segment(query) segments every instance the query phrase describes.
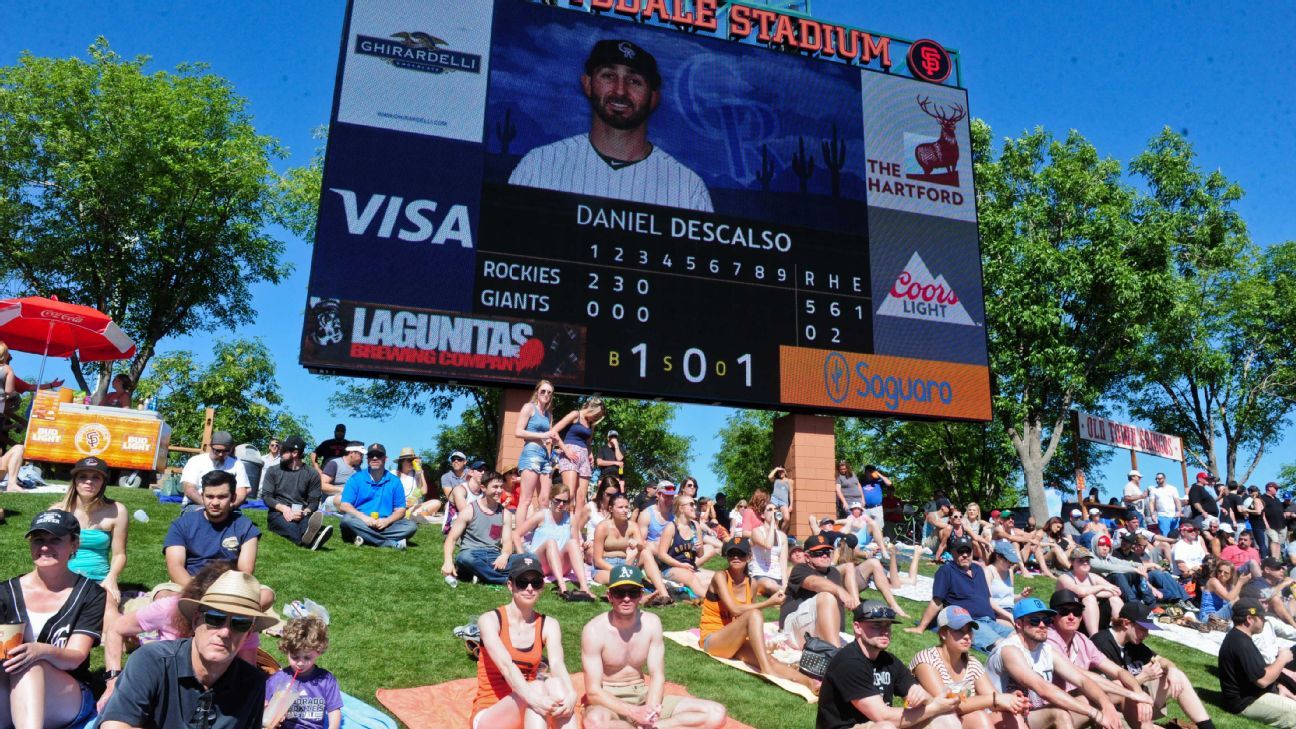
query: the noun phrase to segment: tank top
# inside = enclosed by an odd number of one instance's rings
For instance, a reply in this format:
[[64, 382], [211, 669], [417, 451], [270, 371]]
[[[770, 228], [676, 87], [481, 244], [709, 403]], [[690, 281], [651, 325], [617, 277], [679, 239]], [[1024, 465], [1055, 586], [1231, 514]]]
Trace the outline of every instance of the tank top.
[[100, 582], [107, 577], [110, 567], [109, 555], [111, 542], [111, 536], [109, 532], [97, 529], [87, 528], [80, 531], [80, 547], [68, 563], [68, 568], [72, 571], [96, 582]]
[[1015, 682], [1006, 670], [1003, 657], [1003, 651], [1010, 646], [1020, 650], [1030, 664], [1033, 671], [1052, 684], [1053, 678], [1053, 654], [1046, 643], [1041, 643], [1033, 652], [1026, 649], [1019, 634], [1015, 634], [998, 642], [986, 665], [986, 671], [996, 691], [1006, 693], [1021, 691], [1028, 697], [1032, 709], [1042, 708], [1047, 702], [1036, 693]]
[[[511, 641], [508, 619], [504, 606], [495, 610], [500, 623], [500, 638], [512, 661], [528, 682], [536, 679], [543, 653], [543, 641], [542, 634], [545, 615], [536, 614], [534, 638], [530, 647], [522, 649], [516, 648]], [[473, 716], [493, 706], [505, 697], [510, 695], [512, 690], [487, 650], [481, 650], [478, 663], [477, 689], [473, 704]]]
[[674, 518], [673, 514], [668, 518], [663, 519], [660, 515], [659, 510], [656, 505], [648, 506], [649, 516], [649, 522], [645, 541], [651, 543], [658, 543], [665, 526], [669, 522], [673, 522]]
[[986, 569], [991, 576], [990, 591], [990, 598], [992, 603], [1011, 612], [1014, 604], [1014, 590], [1010, 572], [1009, 581], [1005, 582], [997, 569], [990, 567]]
[[1201, 605], [1199, 613], [1199, 619], [1205, 619], [1213, 613], [1221, 611], [1226, 603], [1224, 597], [1210, 590], [1204, 590], [1201, 599]]
[[688, 538], [682, 537], [682, 525], [678, 524], [671, 545], [668, 549], [668, 554], [678, 561], [691, 566], [695, 566], [697, 548], [699, 541], [699, 532], [695, 525], [690, 525], [692, 529], [692, 536]]
[[564, 435], [563, 442], [566, 444], [589, 448], [589, 442], [592, 435], [592, 428], [581, 423], [579, 419], [570, 425]]
[[558, 549], [562, 549], [570, 539], [571, 533], [570, 514], [561, 523], [554, 521], [552, 509], [545, 509], [542, 523], [535, 528], [531, 538], [531, 547], [536, 548], [548, 541], [553, 541]]
[[599, 511], [594, 510], [586, 521], [585, 528], [585, 540], [592, 541], [597, 526], [610, 517]]
[[470, 506], [473, 512], [473, 516], [467, 525], [461, 537], [460, 546], [461, 551], [476, 549], [493, 550], [500, 550], [503, 531], [504, 508], [500, 507], [493, 514], [489, 514], [483, 510], [477, 502], [473, 502]]
[[[715, 632], [732, 622], [733, 616], [725, 608], [714, 588], [709, 588], [705, 596], [702, 606], [699, 627], [700, 631], [699, 642], [703, 642], [710, 634]], [[730, 592], [735, 602], [744, 605], [750, 605], [752, 601], [752, 582], [750, 578], [745, 580], [743, 592], [741, 596], [734, 591], [734, 584], [727, 568], [723, 573], [729, 584]]]
[[790, 488], [788, 482], [783, 479], [779, 479], [773, 482], [770, 499], [770, 502], [778, 506], [790, 506]]
[[766, 578], [782, 583], [781, 564], [781, 553], [787, 538], [776, 530], [770, 548], [763, 547], [751, 540], [752, 558], [749, 568], [752, 578]]
[[[548, 431], [552, 426], [552, 421], [549, 415], [542, 413], [539, 407], [534, 403], [532, 403], [532, 413], [528, 419], [525, 430], [532, 433], [543, 433]], [[542, 453], [546, 450], [541, 443], [530, 440], [526, 440], [523, 449], [524, 451], [537, 449]]]

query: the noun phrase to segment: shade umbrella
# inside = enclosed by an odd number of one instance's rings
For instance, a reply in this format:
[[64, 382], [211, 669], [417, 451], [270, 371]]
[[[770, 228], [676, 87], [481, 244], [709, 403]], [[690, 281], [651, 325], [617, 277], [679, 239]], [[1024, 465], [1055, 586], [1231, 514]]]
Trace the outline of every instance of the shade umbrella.
[[[136, 345], [107, 315], [93, 308], [60, 301], [56, 298], [32, 297], [0, 300], [0, 337], [11, 350], [43, 354], [36, 386], [42, 382], [46, 361], [49, 356], [68, 357], [76, 354], [81, 361], [91, 362], [127, 359], [136, 355]], [[28, 417], [28, 432], [32, 425]]]

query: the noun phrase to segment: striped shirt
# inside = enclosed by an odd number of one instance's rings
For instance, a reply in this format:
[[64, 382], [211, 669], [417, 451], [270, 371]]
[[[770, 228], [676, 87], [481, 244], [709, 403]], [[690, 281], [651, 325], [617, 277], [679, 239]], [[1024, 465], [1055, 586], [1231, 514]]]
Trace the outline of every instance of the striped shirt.
[[607, 161], [593, 146], [587, 134], [581, 134], [533, 149], [524, 156], [510, 176], [509, 184], [708, 212], [713, 212], [710, 195], [701, 178], [655, 145], [644, 160], [615, 166]]

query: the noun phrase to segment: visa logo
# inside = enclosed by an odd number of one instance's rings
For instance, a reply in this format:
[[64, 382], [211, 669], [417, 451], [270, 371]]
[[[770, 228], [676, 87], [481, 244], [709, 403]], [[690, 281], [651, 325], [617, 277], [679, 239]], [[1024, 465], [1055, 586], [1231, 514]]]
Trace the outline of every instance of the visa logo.
[[[394, 233], [398, 239], [411, 242], [425, 242], [440, 245], [456, 241], [464, 248], [474, 248], [468, 208], [461, 204], [452, 205], [438, 220], [438, 202], [425, 199], [414, 199], [407, 201], [403, 197], [378, 194], [369, 195], [362, 208], [357, 194], [351, 190], [330, 187], [331, 192], [338, 194], [342, 200], [348, 232], [353, 235], [366, 235], [371, 233], [381, 238], [391, 238]], [[373, 230], [376, 220], [377, 230]]]

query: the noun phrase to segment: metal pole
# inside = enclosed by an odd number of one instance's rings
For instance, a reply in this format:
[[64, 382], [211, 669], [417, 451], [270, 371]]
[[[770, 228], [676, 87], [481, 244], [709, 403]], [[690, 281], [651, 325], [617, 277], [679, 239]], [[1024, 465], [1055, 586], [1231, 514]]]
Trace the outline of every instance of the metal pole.
[[[24, 448], [29, 437], [33, 418], [35, 401], [40, 391], [43, 375], [52, 337], [54, 322], [50, 320], [49, 324], [45, 346], [34, 389], [28, 413], [26, 431], [24, 435]], [[17, 473], [9, 475], [16, 484]]]

